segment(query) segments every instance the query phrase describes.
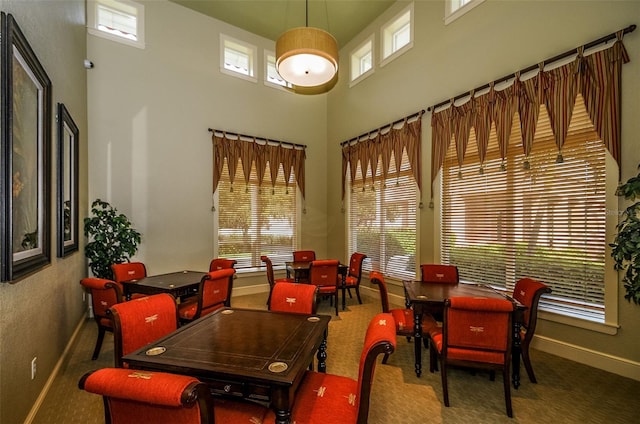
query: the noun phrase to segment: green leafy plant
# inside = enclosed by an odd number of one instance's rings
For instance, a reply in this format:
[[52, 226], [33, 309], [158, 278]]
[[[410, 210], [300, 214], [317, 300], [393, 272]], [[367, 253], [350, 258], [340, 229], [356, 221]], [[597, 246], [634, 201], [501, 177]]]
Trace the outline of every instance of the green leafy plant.
[[84, 219], [84, 235], [90, 239], [85, 248], [85, 254], [89, 261], [89, 266], [94, 276], [100, 278], [113, 279], [111, 264], [127, 262], [136, 252], [141, 239], [141, 234], [133, 228], [128, 218], [123, 214], [119, 214], [116, 209], [107, 202], [97, 199], [92, 203], [91, 216]]
[[640, 173], [636, 176], [631, 178], [625, 183], [620, 185], [616, 191], [616, 195], [635, 202], [624, 211], [622, 219], [617, 226], [617, 234], [613, 243], [609, 244], [612, 248], [612, 257], [615, 262], [615, 270], [624, 271], [623, 278], [624, 286], [626, 290], [625, 299], [632, 301], [636, 304], [640, 304]]

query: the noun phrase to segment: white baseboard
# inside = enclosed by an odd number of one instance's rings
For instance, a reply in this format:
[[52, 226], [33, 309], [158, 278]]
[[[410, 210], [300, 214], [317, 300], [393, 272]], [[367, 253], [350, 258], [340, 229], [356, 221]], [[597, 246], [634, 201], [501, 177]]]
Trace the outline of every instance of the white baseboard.
[[31, 424], [54, 382], [70, 352], [76, 338], [79, 334], [86, 319], [86, 315], [84, 314], [76, 327], [63, 352], [56, 364], [52, 372], [49, 376], [42, 390], [37, 398], [23, 424]]
[[542, 336], [535, 335], [532, 341], [531, 347], [552, 354], [580, 363], [625, 377], [640, 381], [640, 363], [623, 358], [596, 351], [579, 346], [560, 341]]

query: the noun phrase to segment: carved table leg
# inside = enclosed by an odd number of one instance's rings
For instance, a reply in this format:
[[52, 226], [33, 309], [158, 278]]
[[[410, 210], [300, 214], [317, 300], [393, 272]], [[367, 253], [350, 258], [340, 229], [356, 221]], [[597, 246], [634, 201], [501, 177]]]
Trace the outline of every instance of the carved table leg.
[[421, 377], [421, 356], [422, 348], [421, 350], [422, 342], [422, 330], [421, 328], [422, 314], [419, 308], [414, 308], [414, 336], [415, 366], [415, 370], [417, 377]]
[[326, 339], [327, 341], [327, 336], [326, 332], [325, 332], [322, 343], [321, 343], [317, 353], [318, 367], [318, 371], [321, 372], [326, 373], [326, 361], [327, 355], [326, 351], [327, 345]]
[[521, 347], [520, 326], [520, 322], [515, 319], [513, 324], [512, 357], [512, 380], [514, 388], [518, 389], [520, 382], [520, 365]]

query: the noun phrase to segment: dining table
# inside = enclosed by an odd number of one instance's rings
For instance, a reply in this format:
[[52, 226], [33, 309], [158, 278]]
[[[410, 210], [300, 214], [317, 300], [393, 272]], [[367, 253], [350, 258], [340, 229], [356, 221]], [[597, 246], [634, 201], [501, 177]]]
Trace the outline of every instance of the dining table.
[[454, 297], [480, 297], [506, 299], [514, 303], [514, 311], [512, 317], [513, 332], [512, 337], [512, 381], [514, 388], [518, 388], [520, 384], [520, 368], [521, 346], [520, 327], [523, 320], [526, 306], [509, 296], [487, 285], [464, 283], [440, 283], [405, 280], [403, 284], [407, 303], [412, 307], [414, 315], [414, 333], [415, 369], [416, 375], [420, 378], [422, 367], [421, 363], [422, 349], [422, 316], [426, 313], [443, 313], [445, 300]]
[[163, 293], [168, 293], [178, 299], [197, 294], [198, 287], [202, 278], [206, 273], [201, 271], [191, 271], [186, 270], [156, 275], [122, 282], [124, 295], [130, 300], [132, 294], [137, 293], [148, 295]]
[[303, 379], [306, 371], [316, 356], [318, 372], [326, 372], [326, 354], [328, 325], [332, 317], [324, 315], [308, 315], [225, 307], [205, 316], [146, 346], [123, 357], [131, 368], [176, 373], [193, 376], [208, 384], [213, 393], [224, 396], [233, 396], [269, 404], [275, 412], [277, 424], [289, 424], [296, 391]]
[[[290, 262], [285, 262], [287, 278], [291, 278], [292, 274], [295, 283], [303, 283], [308, 282], [310, 266], [312, 261], [288, 261]], [[348, 272], [349, 266], [345, 264], [339, 263], [338, 266], [338, 275], [341, 276], [337, 286], [342, 292], [342, 310], [345, 310], [346, 306], [346, 301], [345, 297], [346, 291], [346, 277]]]

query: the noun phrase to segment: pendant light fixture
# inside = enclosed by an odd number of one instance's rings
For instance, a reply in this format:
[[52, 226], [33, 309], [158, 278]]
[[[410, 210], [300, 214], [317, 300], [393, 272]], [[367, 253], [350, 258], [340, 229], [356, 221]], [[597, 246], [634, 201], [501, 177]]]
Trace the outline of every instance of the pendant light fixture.
[[305, 10], [306, 14], [305, 26], [291, 29], [282, 34], [276, 42], [276, 65], [278, 72], [283, 79], [294, 86], [294, 91], [306, 94], [313, 94], [327, 91], [334, 86], [337, 80], [338, 60], [338, 50], [337, 43], [334, 37], [324, 30], [308, 26], [308, 0], [306, 0]]

